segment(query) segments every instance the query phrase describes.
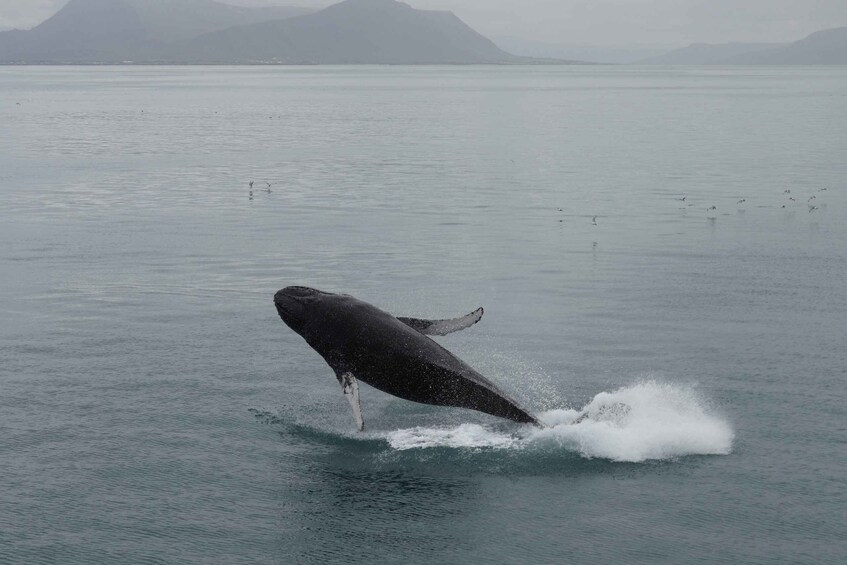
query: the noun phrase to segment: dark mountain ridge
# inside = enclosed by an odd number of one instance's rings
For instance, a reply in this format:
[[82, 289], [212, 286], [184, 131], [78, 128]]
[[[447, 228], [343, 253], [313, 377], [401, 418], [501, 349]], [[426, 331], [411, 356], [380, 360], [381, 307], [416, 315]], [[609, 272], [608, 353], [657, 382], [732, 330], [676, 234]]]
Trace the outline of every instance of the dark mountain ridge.
[[347, 0], [312, 14], [288, 19], [234, 27], [200, 36], [169, 49], [170, 62], [217, 62], [311, 64], [414, 64], [437, 63], [499, 63], [518, 62], [518, 58], [502, 51], [492, 42], [470, 28], [451, 12], [417, 10], [406, 4], [392, 0]]
[[138, 15], [126, 2], [109, 0], [72, 0], [68, 5], [46, 21], [29, 31], [12, 31], [0, 33], [0, 62], [70, 62], [96, 59], [108, 53], [117, 60], [121, 60], [132, 51], [149, 46], [151, 42]]
[[161, 50], [168, 44], [239, 24], [246, 24], [307, 14], [312, 10], [292, 7], [266, 8], [242, 8], [208, 0], [71, 0], [58, 12], [31, 30], [14, 30], [0, 33], [0, 63], [75, 63], [118, 62], [135, 59]]
[[250, 8], [230, 5], [212, 0], [122, 0], [132, 6], [150, 32], [150, 39], [166, 42], [183, 41], [202, 34], [224, 29], [236, 25], [243, 25], [298, 16], [314, 12], [313, 9], [287, 6]]

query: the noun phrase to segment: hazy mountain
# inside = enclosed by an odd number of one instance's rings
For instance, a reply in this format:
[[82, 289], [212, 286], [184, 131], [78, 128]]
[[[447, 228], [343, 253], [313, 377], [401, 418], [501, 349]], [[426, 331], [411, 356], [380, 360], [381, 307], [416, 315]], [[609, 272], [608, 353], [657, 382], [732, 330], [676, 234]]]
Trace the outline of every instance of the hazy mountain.
[[638, 61], [639, 64], [656, 65], [716, 65], [725, 64], [728, 59], [743, 55], [747, 55], [780, 47], [786, 44], [752, 43], [738, 43], [716, 44], [695, 43], [683, 48], [677, 49], [667, 53]]
[[312, 11], [304, 8], [247, 8], [231, 6], [210, 0], [72, 0], [56, 14], [31, 30], [0, 32], [0, 62], [60, 63], [75, 62], [118, 62], [130, 59], [144, 58], [147, 53], [160, 51], [165, 44], [187, 39], [205, 33], [237, 25], [301, 15]]
[[507, 52], [521, 56], [541, 58], [549, 58], [611, 64], [628, 64], [665, 53], [667, 48], [632, 46], [608, 47], [584, 45], [554, 44], [508, 36], [499, 36], [492, 38], [496, 45]]
[[314, 12], [314, 9], [297, 7], [261, 7], [251, 8], [234, 6], [210, 0], [122, 0], [134, 8], [143, 24], [149, 31], [149, 38], [165, 42], [172, 42], [189, 39], [202, 34], [224, 29], [232, 26], [249, 24], [298, 16]]
[[265, 62], [299, 64], [347, 64], [366, 63], [389, 64], [462, 63], [501, 63], [516, 62], [520, 59], [501, 50], [492, 42], [470, 28], [451, 12], [417, 10], [406, 4], [392, 0], [346, 0], [315, 13], [290, 19], [229, 28], [222, 31], [207, 34], [183, 43], [168, 51], [166, 58], [168, 62], [189, 62], [210, 63], [225, 62], [248, 63]]
[[115, 63], [130, 61], [137, 63], [289, 63], [293, 64], [346, 63], [501, 63], [534, 62], [508, 54], [469, 27], [451, 12], [416, 10], [406, 4], [392, 0], [348, 0], [316, 12], [300, 8], [247, 8], [231, 6], [210, 0], [72, 0], [51, 18], [29, 31], [0, 32], [0, 63]]
[[143, 24], [137, 13], [127, 3], [117, 0], [72, 0], [69, 4], [52, 17], [30, 31], [11, 31], [0, 33], [0, 62], [60, 62], [95, 61], [106, 55], [114, 60], [121, 60], [135, 50], [151, 44]]
[[687, 65], [847, 65], [847, 26], [816, 32], [796, 42], [780, 44], [750, 43], [736, 43], [712, 45], [706, 44], [694, 44], [684, 48], [675, 50], [660, 56], [639, 61], [644, 64]]
[[739, 55], [726, 62], [733, 64], [788, 65], [847, 65], [847, 27], [842, 27], [816, 32], [794, 43], [769, 50]]

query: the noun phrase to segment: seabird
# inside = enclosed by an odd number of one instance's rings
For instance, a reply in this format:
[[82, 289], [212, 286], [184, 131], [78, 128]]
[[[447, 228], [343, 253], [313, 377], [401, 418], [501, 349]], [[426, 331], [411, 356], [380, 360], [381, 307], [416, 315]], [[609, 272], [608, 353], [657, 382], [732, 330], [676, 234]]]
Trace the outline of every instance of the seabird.
[[809, 213], [814, 212], [812, 211], [817, 210], [820, 209], [816, 206], [810, 206], [809, 209]]
[[743, 199], [738, 200], [737, 204], [742, 204], [746, 202], [746, 199], [741, 198]]
[[593, 216], [592, 221], [593, 225], [596, 226], [598, 225], [596, 221], [597, 219], [597, 215]]
[[254, 181], [249, 181], [249, 183], [248, 183], [251, 190], [252, 193], [253, 184], [254, 186]]
[[816, 199], [816, 196], [813, 195], [808, 198], [807, 202], [811, 202], [812, 200]]

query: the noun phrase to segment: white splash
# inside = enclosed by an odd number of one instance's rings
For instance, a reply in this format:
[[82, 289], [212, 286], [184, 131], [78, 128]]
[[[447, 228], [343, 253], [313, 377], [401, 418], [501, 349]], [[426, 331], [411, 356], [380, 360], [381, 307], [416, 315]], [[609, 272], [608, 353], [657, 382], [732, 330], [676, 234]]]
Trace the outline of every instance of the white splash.
[[420, 427], [389, 432], [386, 438], [393, 449], [400, 450], [435, 447], [468, 448], [496, 448], [500, 449], [512, 447], [519, 443], [519, 438], [489, 430], [481, 425], [473, 424], [463, 424], [454, 428], [430, 428]]
[[[436, 447], [510, 449], [562, 449], [575, 452], [586, 458], [603, 458], [615, 461], [638, 462], [648, 460], [659, 460], [694, 454], [727, 454], [731, 452], [734, 433], [729, 423], [708, 409], [702, 397], [692, 388], [646, 381], [611, 392], [600, 393], [581, 410], [555, 409], [541, 414], [539, 418], [551, 427], [543, 429], [524, 427], [512, 435], [473, 424], [466, 424], [453, 428], [414, 428], [392, 432], [385, 436], [392, 448], [399, 450]], [[574, 423], [586, 411], [590, 417]]]

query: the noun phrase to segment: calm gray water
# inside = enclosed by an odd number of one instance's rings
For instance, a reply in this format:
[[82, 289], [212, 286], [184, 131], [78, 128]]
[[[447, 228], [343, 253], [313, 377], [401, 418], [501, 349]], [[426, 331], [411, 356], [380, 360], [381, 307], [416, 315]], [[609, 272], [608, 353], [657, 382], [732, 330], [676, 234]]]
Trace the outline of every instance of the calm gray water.
[[[0, 563], [637, 563], [833, 563], [847, 560], [847, 393], [847, 69], [534, 67], [178, 68], [5, 68], [0, 76]], [[272, 293], [289, 283], [347, 292], [402, 316], [449, 317], [486, 306], [481, 324], [438, 340], [536, 412], [552, 427], [541, 431], [464, 410], [415, 405], [362, 386], [366, 433], [359, 434], [330, 368], [275, 314]], [[629, 415], [569, 425], [578, 411], [613, 401], [630, 404]]]

